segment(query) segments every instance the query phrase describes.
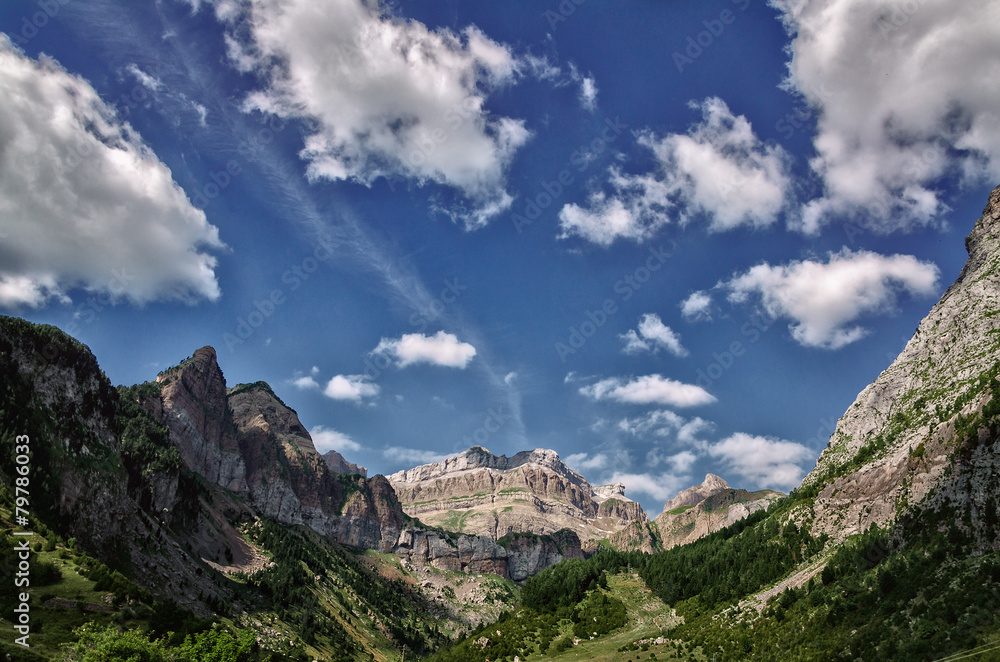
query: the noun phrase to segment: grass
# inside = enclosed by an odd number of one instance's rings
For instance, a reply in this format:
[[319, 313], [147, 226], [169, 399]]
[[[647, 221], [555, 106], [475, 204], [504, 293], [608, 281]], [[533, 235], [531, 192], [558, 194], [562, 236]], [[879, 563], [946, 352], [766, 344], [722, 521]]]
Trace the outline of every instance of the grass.
[[[56, 583], [48, 586], [30, 587], [30, 636], [31, 652], [48, 659], [60, 658], [60, 645], [75, 639], [71, 631], [89, 621], [107, 626], [115, 618], [116, 612], [85, 611], [78, 608], [42, 607], [43, 598], [58, 598], [75, 602], [105, 604], [105, 598], [112, 594], [94, 591], [95, 583], [79, 574], [73, 552], [68, 552], [70, 559], [59, 559], [60, 552], [67, 553], [62, 546], [51, 552], [32, 553], [31, 562], [45, 561], [55, 563], [62, 573], [62, 579]], [[24, 648], [12, 644], [13, 635], [5, 638], [0, 646], [0, 658], [9, 652], [12, 659], [23, 659]], [[13, 633], [13, 626], [6, 614], [0, 621], [4, 630]]]
[[[622, 573], [608, 576], [608, 593], [626, 604], [629, 621], [623, 629], [594, 640], [581, 640], [579, 644], [554, 656], [537, 653], [522, 659], [526, 662], [535, 662], [543, 660], [555, 660], [561, 662], [589, 661], [598, 662], [619, 662], [636, 660], [649, 661], [653, 654], [657, 660], [684, 660], [701, 661], [706, 658], [699, 653], [677, 656], [675, 642], [660, 645], [650, 644], [645, 650], [623, 651], [618, 650], [640, 640], [668, 636], [669, 629], [681, 623], [671, 609], [652, 593], [636, 573]], [[560, 637], [573, 629], [567, 624], [560, 633]]]
[[670, 515], [675, 515], [680, 514], [689, 510], [694, 507], [691, 505], [683, 505], [666, 512], [663, 514]]

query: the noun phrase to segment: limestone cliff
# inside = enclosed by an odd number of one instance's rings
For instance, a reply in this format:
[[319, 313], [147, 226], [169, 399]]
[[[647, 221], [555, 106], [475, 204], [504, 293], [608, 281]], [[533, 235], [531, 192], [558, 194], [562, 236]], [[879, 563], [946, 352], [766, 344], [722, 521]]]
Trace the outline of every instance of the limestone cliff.
[[862, 531], [874, 524], [884, 525], [894, 521], [907, 506], [921, 502], [946, 475], [954, 474], [955, 450], [960, 440], [958, 431], [978, 416], [990, 398], [992, 376], [1000, 358], [1000, 186], [990, 194], [987, 206], [965, 241], [969, 257], [961, 273], [919, 325], [913, 337], [892, 364], [860, 394], [841, 419], [812, 472], [803, 480], [803, 489], [817, 493], [811, 507], [797, 513], [802, 520], [813, 520], [814, 534], [825, 532], [836, 538]]
[[348, 475], [360, 475], [367, 478], [367, 468], [348, 461], [338, 451], [332, 450], [326, 453], [322, 456], [328, 467], [333, 473]]
[[248, 488], [245, 478], [246, 469], [237, 444], [228, 407], [225, 380], [216, 360], [215, 349], [204, 346], [176, 368], [160, 374], [156, 380], [161, 386], [159, 399], [152, 399], [147, 405], [151, 412], [170, 430], [171, 438], [181, 454], [186, 466], [215, 484], [243, 494]]
[[613, 547], [624, 550], [639, 550], [652, 553], [691, 542], [736, 522], [759, 510], [767, 508], [771, 503], [785, 495], [768, 489], [752, 492], [742, 489], [733, 489], [721, 477], [708, 473], [702, 483], [683, 490], [666, 502], [662, 513], [651, 523], [635, 523], [623, 530], [612, 535], [608, 540]]
[[[425, 529], [404, 511], [390, 482], [382, 475], [366, 478], [363, 470], [339, 456], [319, 455], [309, 434], [294, 410], [286, 406], [265, 382], [238, 385], [228, 390], [211, 346], [197, 350], [192, 358], [159, 376], [160, 396], [147, 399], [144, 406], [162, 418], [170, 431], [170, 439], [181, 452], [186, 467], [218, 485], [243, 496], [255, 513], [286, 525], [304, 525], [333, 540], [350, 547], [396, 553], [412, 562], [471, 572], [486, 572], [523, 579], [564, 558], [582, 556], [579, 539], [562, 537], [560, 545], [545, 537], [509, 550], [493, 540], [472, 535], [460, 536], [455, 543], [447, 533]], [[576, 481], [590, 487], [578, 474], [567, 483], [566, 489], [577, 490]], [[526, 457], [510, 458], [517, 466], [536, 466]], [[562, 465], [557, 456], [539, 460], [555, 467]]]
[[624, 496], [624, 486], [618, 485], [593, 487], [583, 476], [566, 466], [553, 450], [541, 449], [520, 452], [510, 458], [495, 455], [481, 447], [474, 447], [462, 453], [444, 460], [393, 474], [388, 477], [407, 513], [429, 524], [453, 531], [483, 535], [498, 539], [513, 533], [551, 534], [562, 529], [572, 530], [585, 542], [601, 539], [635, 521], [643, 522], [649, 520], [641, 507]]

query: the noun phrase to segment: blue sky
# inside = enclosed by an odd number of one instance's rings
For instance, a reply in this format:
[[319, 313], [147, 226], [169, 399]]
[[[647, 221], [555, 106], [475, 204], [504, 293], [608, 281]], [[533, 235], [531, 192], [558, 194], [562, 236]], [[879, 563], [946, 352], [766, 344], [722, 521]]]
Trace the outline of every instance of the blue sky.
[[741, 487], [789, 490], [812, 467], [840, 414], [902, 348], [921, 318], [957, 276], [965, 259], [963, 240], [1000, 175], [1000, 8], [994, 3], [799, 1], [461, 3], [437, 0], [378, 5], [352, 0], [163, 0], [156, 2], [13, 0], [0, 7], [0, 211], [0, 311], [61, 327], [89, 345], [114, 383], [146, 381], [207, 343], [215, 347], [229, 384], [265, 379], [300, 416], [322, 450], [334, 448], [374, 472], [389, 473], [479, 445], [509, 455], [533, 447], [552, 448], [594, 483], [621, 481], [650, 512], [710, 471]]

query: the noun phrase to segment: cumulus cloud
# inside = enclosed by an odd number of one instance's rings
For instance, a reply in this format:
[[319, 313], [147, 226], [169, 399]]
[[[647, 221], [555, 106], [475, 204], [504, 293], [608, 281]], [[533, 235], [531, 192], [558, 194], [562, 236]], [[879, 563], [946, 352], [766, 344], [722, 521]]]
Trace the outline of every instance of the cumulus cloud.
[[685, 423], [685, 419], [671, 410], [653, 410], [642, 416], [622, 419], [618, 424], [618, 429], [631, 435], [638, 436], [653, 434], [660, 436], [665, 436], [681, 428]]
[[641, 353], [645, 351], [656, 352], [660, 349], [665, 349], [676, 356], [682, 357], [688, 354], [687, 350], [681, 345], [679, 336], [670, 327], [665, 325], [657, 314], [650, 313], [643, 315], [636, 329], [632, 329], [618, 337], [626, 344], [623, 351], [629, 354]]
[[763, 308], [774, 319], [783, 318], [791, 320], [789, 327], [793, 337], [802, 345], [827, 349], [838, 349], [867, 335], [867, 329], [854, 322], [864, 315], [885, 314], [893, 310], [900, 292], [904, 291], [914, 296], [929, 296], [936, 293], [939, 271], [934, 264], [918, 261], [914, 256], [898, 255], [886, 256], [866, 251], [853, 252], [846, 248], [831, 255], [826, 263], [811, 260], [795, 261], [783, 266], [772, 266], [764, 262], [731, 279], [723, 285], [730, 290], [729, 299], [736, 303], [746, 302], [752, 295], [759, 296]]
[[312, 375], [305, 375], [294, 378], [292, 382], [293, 386], [301, 390], [310, 390], [319, 388], [319, 384]]
[[805, 473], [803, 464], [815, 460], [813, 453], [802, 444], [770, 437], [757, 436], [739, 432], [707, 447], [710, 456], [724, 460], [731, 470], [750, 481], [756, 486], [786, 490], [797, 487]]
[[598, 92], [595, 79], [591, 77], [583, 77], [580, 84], [580, 92], [579, 94], [581, 103], [586, 110], [593, 110], [596, 108], [596, 100]]
[[430, 450], [416, 449], [396, 446], [386, 447], [383, 451], [383, 456], [387, 459], [394, 462], [406, 464], [408, 467], [412, 467], [425, 464], [440, 462], [455, 454], [441, 454]]
[[676, 220], [683, 224], [698, 216], [706, 216], [710, 231], [726, 231], [740, 226], [763, 227], [771, 225], [787, 206], [791, 187], [789, 171], [790, 156], [779, 146], [765, 144], [755, 135], [749, 121], [743, 116], [735, 116], [721, 99], [710, 98], [692, 106], [702, 112], [702, 120], [685, 134], [670, 134], [660, 139], [648, 130], [639, 136], [639, 143], [653, 152], [657, 166], [655, 171], [636, 175], [623, 173], [617, 166], [609, 170], [609, 185], [613, 192], [596, 191], [589, 199], [587, 208], [571, 203], [559, 210], [561, 238], [577, 236], [606, 248], [620, 238], [641, 242], [672, 221], [670, 214], [676, 211]]
[[630, 404], [657, 404], [678, 407], [689, 407], [714, 403], [717, 399], [699, 386], [679, 382], [656, 374], [627, 379], [617, 378], [607, 378], [592, 385], [580, 388], [580, 393], [594, 400], [609, 400]]
[[710, 294], [705, 291], [695, 291], [679, 304], [682, 316], [688, 321], [692, 322], [696, 321], [711, 320], [711, 309], [712, 299]]
[[380, 387], [376, 384], [372, 383], [363, 375], [337, 375], [330, 379], [324, 390], [324, 394], [328, 397], [335, 400], [345, 400], [359, 402], [365, 398], [376, 397], [380, 391]]
[[577, 453], [569, 455], [565, 459], [565, 463], [570, 467], [576, 470], [596, 470], [605, 468], [609, 462], [609, 458], [604, 454], [598, 454], [591, 456], [587, 453]]
[[5, 236], [0, 274], [0, 307], [40, 307], [53, 299], [68, 303], [68, 291], [77, 288], [107, 296], [110, 301], [128, 300], [139, 305], [158, 300], [218, 300], [220, 292], [214, 271], [216, 260], [206, 249], [224, 249], [216, 228], [208, 223], [204, 213], [193, 206], [162, 163], [128, 124], [121, 121], [87, 81], [69, 73], [51, 59], [32, 60], [13, 47], [8, 38], [0, 34], [0, 236]]
[[476, 354], [476, 350], [471, 344], [459, 341], [455, 335], [439, 331], [431, 337], [423, 334], [405, 334], [398, 339], [383, 338], [371, 354], [393, 357], [400, 368], [421, 363], [426, 363], [440, 366], [464, 369]]
[[694, 453], [686, 450], [673, 454], [665, 454], [659, 448], [655, 448], [648, 452], [646, 458], [647, 466], [654, 468], [663, 465], [669, 465], [671, 473], [679, 475], [688, 475], [699, 457]]
[[331, 450], [339, 451], [341, 454], [359, 452], [362, 448], [361, 444], [353, 440], [345, 434], [338, 431], [318, 424], [309, 431], [317, 450], [321, 453], [325, 453]]
[[469, 203], [457, 212], [469, 228], [480, 227], [510, 206], [512, 199], [505, 189], [505, 173], [515, 153], [531, 136], [522, 120], [494, 115], [484, 107], [489, 93], [514, 81], [521, 67], [531, 68], [518, 60], [506, 46], [490, 39], [474, 26], [458, 32], [444, 27], [432, 30], [418, 21], [399, 18], [383, 3], [358, 0], [325, 0], [319, 10], [314, 0], [265, 0], [239, 4], [226, 0], [216, 1], [216, 15], [231, 27], [226, 41], [231, 60], [241, 69], [257, 71], [266, 85], [248, 97], [245, 107], [289, 118], [308, 118], [316, 121], [317, 130], [307, 137], [301, 156], [308, 162], [308, 174], [313, 179], [350, 180], [369, 185], [379, 177], [404, 177], [419, 184], [434, 183], [453, 188]]
[[953, 2], [934, 0], [908, 3], [891, 0], [772, 0], [792, 37], [787, 87], [802, 96], [816, 114], [815, 156], [810, 165], [823, 182], [824, 195], [806, 204], [795, 226], [805, 232], [817, 232], [834, 218], [847, 216], [876, 231], [903, 230], [935, 223], [944, 208], [937, 186], [944, 178], [957, 178], [971, 184], [1000, 177], [1000, 86], [978, 82], [995, 80], [1000, 52], [1000, 4], [989, 2]]

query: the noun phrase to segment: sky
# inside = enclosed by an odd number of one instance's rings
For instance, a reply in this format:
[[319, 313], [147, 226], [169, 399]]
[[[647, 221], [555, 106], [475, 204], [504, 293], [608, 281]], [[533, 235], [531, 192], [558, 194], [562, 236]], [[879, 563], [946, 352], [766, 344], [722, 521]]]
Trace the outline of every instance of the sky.
[[299, 416], [321, 451], [332, 450], [383, 475], [481, 445], [498, 454], [549, 447], [594, 484], [618, 482], [653, 515], [667, 499], [712, 471], [737, 488], [790, 490], [813, 466], [839, 418], [863, 388], [888, 366], [965, 263], [964, 240], [1000, 177], [1000, 4], [986, 0], [714, 0], [695, 3], [577, 0], [484, 3], [426, 0], [397, 3], [355, 0], [9, 0], [0, 7], [0, 263], [0, 312], [58, 326], [89, 346], [114, 384], [146, 382], [206, 344], [214, 347], [229, 385], [265, 380]]

